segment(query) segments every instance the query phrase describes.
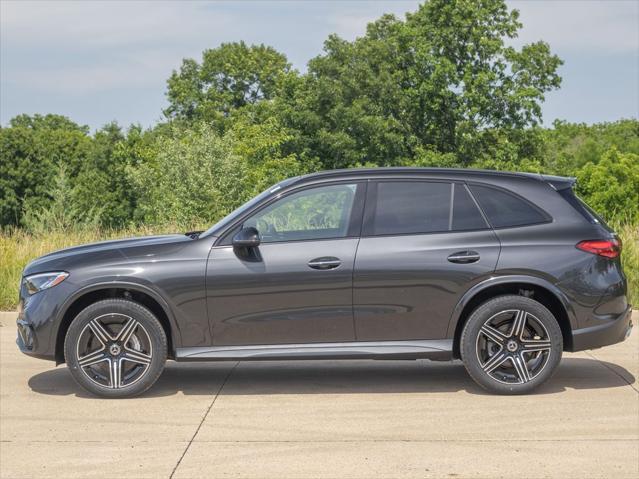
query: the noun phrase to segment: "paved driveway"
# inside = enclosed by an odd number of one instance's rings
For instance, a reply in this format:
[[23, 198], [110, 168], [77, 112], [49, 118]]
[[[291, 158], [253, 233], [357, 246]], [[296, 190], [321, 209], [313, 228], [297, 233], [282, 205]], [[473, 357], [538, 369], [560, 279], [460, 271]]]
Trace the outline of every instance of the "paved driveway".
[[637, 478], [639, 473], [639, 389], [635, 379], [639, 374], [639, 334], [635, 331], [627, 342], [601, 350], [565, 355], [556, 376], [534, 396], [502, 397], [484, 394], [467, 376], [461, 363], [433, 363], [425, 361], [311, 361], [261, 363], [169, 364], [158, 384], [143, 397], [129, 400], [101, 400], [86, 396], [75, 384], [66, 369], [21, 355], [14, 344], [15, 329], [6, 314], [0, 329], [0, 441], [0, 474], [3, 478], [38, 477], [159, 477], [163, 478], [220, 477], [273, 478], [337, 477], [362, 478], [387, 477], [486, 477]]

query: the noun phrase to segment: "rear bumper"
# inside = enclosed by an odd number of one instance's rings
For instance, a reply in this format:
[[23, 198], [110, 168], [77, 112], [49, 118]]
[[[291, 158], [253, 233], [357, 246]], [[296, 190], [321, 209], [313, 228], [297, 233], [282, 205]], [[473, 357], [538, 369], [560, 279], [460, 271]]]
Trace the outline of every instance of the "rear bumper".
[[586, 328], [574, 330], [572, 333], [572, 347], [571, 351], [579, 351], [589, 349], [593, 349], [621, 342], [629, 336], [633, 326], [631, 318], [632, 310], [628, 305], [626, 311], [611, 321], [604, 324]]

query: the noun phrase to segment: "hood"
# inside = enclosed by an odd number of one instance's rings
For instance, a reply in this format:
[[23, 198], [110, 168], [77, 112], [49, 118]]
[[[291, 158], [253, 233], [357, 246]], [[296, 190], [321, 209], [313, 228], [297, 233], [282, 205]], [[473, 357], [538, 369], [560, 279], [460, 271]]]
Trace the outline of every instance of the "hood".
[[57, 269], [65, 270], [71, 265], [79, 261], [86, 260], [89, 255], [91, 260], [96, 262], [108, 258], [130, 259], [151, 254], [159, 249], [161, 250], [172, 245], [178, 245], [194, 241], [189, 237], [181, 234], [170, 235], [138, 237], [105, 241], [71, 247], [49, 253], [34, 260], [25, 267], [23, 274], [27, 275], [42, 272], [53, 271]]

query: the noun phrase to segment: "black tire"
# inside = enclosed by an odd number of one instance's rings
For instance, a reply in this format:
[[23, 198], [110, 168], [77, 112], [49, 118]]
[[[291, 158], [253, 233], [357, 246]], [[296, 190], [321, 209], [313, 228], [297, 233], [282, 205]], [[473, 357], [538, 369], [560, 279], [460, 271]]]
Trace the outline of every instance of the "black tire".
[[167, 340], [165, 332], [158, 320], [147, 308], [135, 302], [124, 299], [105, 299], [92, 304], [80, 312], [72, 322], [66, 334], [64, 348], [66, 364], [77, 383], [92, 394], [103, 397], [114, 398], [122, 398], [136, 396], [148, 390], [156, 381], [163, 371], [167, 356]]
[[555, 371], [561, 359], [563, 347], [563, 340], [560, 327], [554, 316], [545, 306], [530, 298], [514, 295], [505, 295], [488, 300], [473, 311], [465, 325], [461, 336], [460, 347], [461, 357], [470, 376], [478, 385], [491, 392], [501, 394], [524, 394], [531, 391], [549, 379]]

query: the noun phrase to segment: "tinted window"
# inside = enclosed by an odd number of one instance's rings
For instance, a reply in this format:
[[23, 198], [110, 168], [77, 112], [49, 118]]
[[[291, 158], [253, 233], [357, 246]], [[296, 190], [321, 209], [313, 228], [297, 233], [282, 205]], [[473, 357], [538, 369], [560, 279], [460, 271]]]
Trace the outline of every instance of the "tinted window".
[[203, 238], [210, 235], [223, 228], [239, 216], [279, 190], [294, 181], [297, 177], [293, 177], [282, 181], [264, 191], [239, 207], [220, 220], [199, 236]]
[[347, 233], [356, 190], [356, 184], [348, 185], [333, 185], [308, 189], [287, 196], [266, 207], [244, 222], [244, 226], [252, 226], [258, 229], [263, 243], [286, 241], [320, 239], [345, 237]]
[[572, 205], [583, 217], [593, 224], [601, 224], [607, 226], [603, 219], [582, 200], [574, 194], [574, 192], [569, 188], [558, 191], [560, 192], [558, 193]]
[[371, 235], [395, 234], [424, 233], [445, 231], [449, 230], [450, 215], [451, 183], [421, 182], [407, 182], [381, 182], [377, 184], [377, 197], [373, 218]]
[[487, 225], [481, 213], [464, 185], [460, 184], [454, 184], [453, 218], [452, 229], [456, 231], [473, 230], [486, 229]]
[[499, 189], [484, 186], [474, 185], [469, 185], [470, 189], [482, 208], [492, 226], [496, 228], [526, 225], [544, 222], [548, 219], [542, 212], [522, 199]]

